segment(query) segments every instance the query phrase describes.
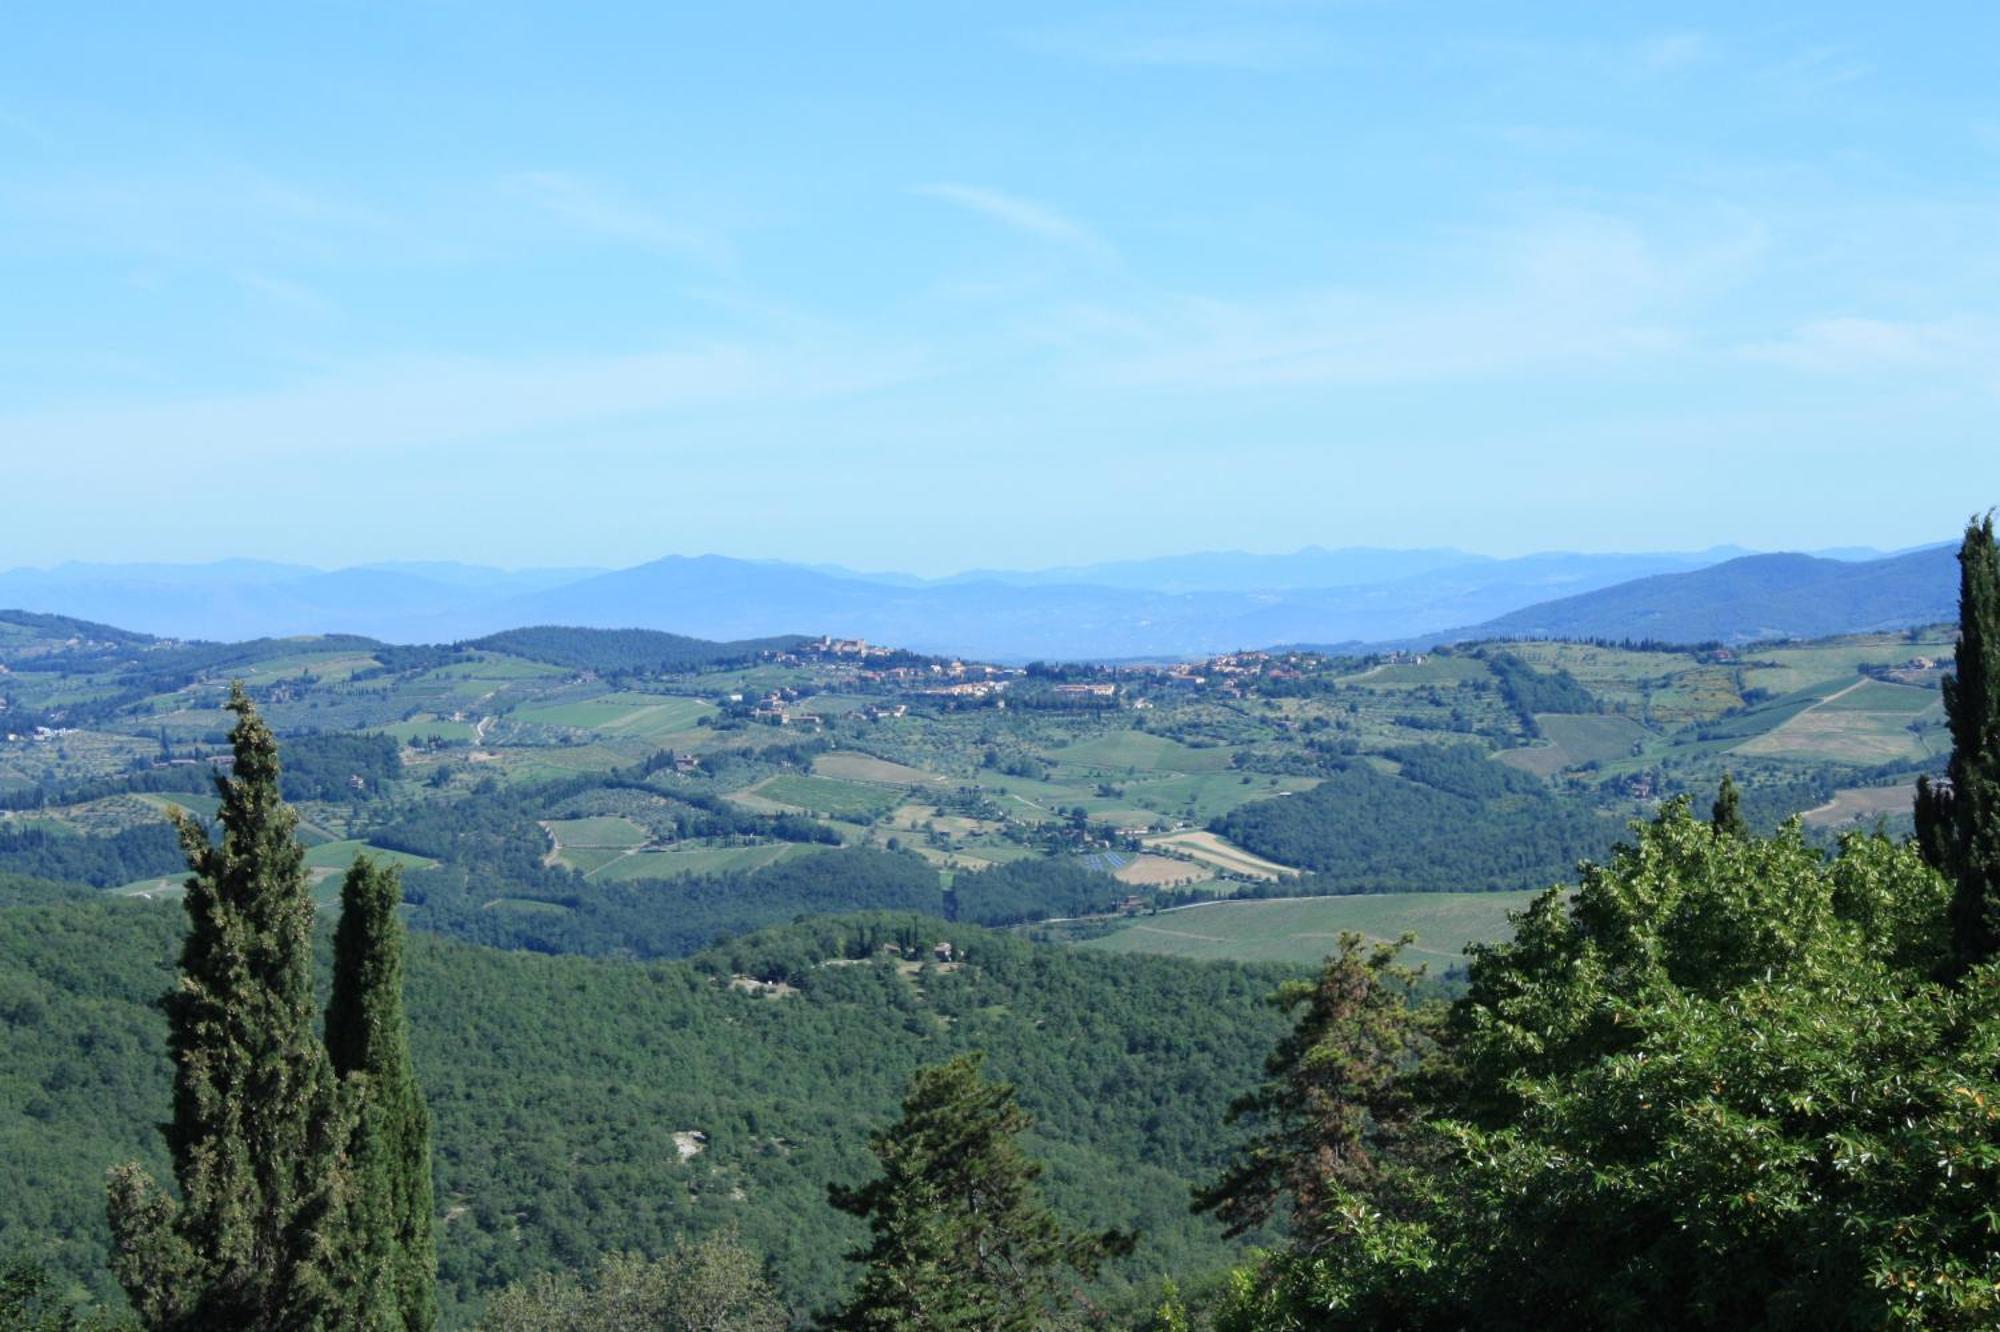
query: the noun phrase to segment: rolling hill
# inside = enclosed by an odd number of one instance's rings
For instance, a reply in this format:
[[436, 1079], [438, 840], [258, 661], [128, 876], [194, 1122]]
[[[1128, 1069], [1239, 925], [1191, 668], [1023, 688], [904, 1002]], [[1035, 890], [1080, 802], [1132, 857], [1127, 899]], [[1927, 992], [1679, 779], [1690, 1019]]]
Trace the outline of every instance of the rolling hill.
[[1430, 641], [1539, 638], [1650, 639], [1680, 643], [1806, 638], [1898, 628], [1950, 620], [1956, 612], [1957, 572], [1954, 548], [1941, 545], [1870, 561], [1848, 562], [1796, 554], [1752, 555], [1695, 571], [1659, 575], [1526, 607], [1448, 634], [1431, 636]]

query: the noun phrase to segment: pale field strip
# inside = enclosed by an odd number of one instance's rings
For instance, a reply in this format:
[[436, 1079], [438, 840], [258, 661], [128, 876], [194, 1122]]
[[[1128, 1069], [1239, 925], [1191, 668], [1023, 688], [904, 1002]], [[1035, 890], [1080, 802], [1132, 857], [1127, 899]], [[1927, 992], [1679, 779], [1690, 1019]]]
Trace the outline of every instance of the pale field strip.
[[1141, 844], [1147, 847], [1179, 853], [1228, 871], [1260, 879], [1275, 880], [1299, 875], [1300, 871], [1257, 856], [1231, 844], [1212, 832], [1192, 830], [1146, 837]]

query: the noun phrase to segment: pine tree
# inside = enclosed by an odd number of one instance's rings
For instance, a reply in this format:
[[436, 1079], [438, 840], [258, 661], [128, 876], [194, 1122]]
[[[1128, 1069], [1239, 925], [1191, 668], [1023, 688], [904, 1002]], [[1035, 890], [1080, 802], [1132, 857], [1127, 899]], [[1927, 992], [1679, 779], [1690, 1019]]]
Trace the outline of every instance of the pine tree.
[[920, 1070], [914, 1076], [897, 1125], [871, 1135], [870, 1145], [883, 1174], [859, 1189], [830, 1188], [832, 1205], [869, 1222], [873, 1242], [849, 1258], [866, 1265], [858, 1290], [831, 1323], [835, 1328], [906, 1332], [1023, 1332], [1058, 1325], [1066, 1271], [1092, 1276], [1104, 1258], [1130, 1251], [1133, 1236], [1121, 1233], [1081, 1234], [1068, 1231], [1040, 1204], [1033, 1185], [1042, 1168], [1023, 1153], [1016, 1139], [1032, 1122], [1008, 1086], [985, 1080], [976, 1053]]
[[277, 744], [239, 685], [232, 692], [234, 773], [219, 780], [221, 842], [189, 817], [177, 821], [191, 870], [184, 899], [191, 926], [182, 951], [179, 986], [164, 999], [175, 1071], [173, 1116], [165, 1131], [179, 1189], [178, 1201], [166, 1195], [135, 1164], [114, 1170], [107, 1204], [115, 1242], [114, 1270], [149, 1327], [174, 1329], [307, 1329], [334, 1325], [329, 1282], [338, 1150], [343, 1138], [330, 1063], [317, 1029], [312, 977], [312, 904], [294, 815], [280, 799]]
[[1996, 554], [1992, 514], [1969, 525], [1958, 556], [1961, 569], [1960, 622], [1954, 674], [1943, 682], [1943, 697], [1954, 745], [1945, 784], [1919, 781], [1915, 810], [1918, 841], [1926, 860], [1952, 880], [1955, 889], [1950, 912], [1953, 969], [1959, 974], [2000, 952], [2000, 554]]
[[1710, 823], [1715, 835], [1742, 838], [1750, 836], [1750, 828], [1741, 811], [1740, 793], [1729, 773], [1725, 772], [1722, 778], [1717, 798], [1712, 807]]
[[1233, 1239], [1262, 1225], [1287, 1201], [1294, 1234], [1314, 1234], [1330, 1210], [1353, 1191], [1378, 1190], [1412, 1126], [1416, 1110], [1404, 1073], [1432, 1041], [1409, 997], [1418, 974], [1393, 961], [1408, 937], [1393, 945], [1365, 944], [1361, 935], [1346, 932], [1314, 981], [1287, 982], [1271, 998], [1277, 1007], [1300, 1015], [1266, 1062], [1267, 1082], [1231, 1105], [1227, 1121], [1255, 1124], [1255, 1135], [1238, 1147], [1223, 1176], [1194, 1195], [1194, 1211], [1215, 1213]]
[[335, 939], [333, 988], [326, 1019], [326, 1043], [332, 1066], [353, 1109], [354, 1126], [347, 1150], [346, 1224], [341, 1255], [341, 1302], [351, 1326], [388, 1332], [427, 1332], [436, 1322], [430, 1117], [412, 1068], [402, 996], [403, 926], [398, 912], [402, 894], [399, 871], [358, 858], [343, 881], [341, 918]]

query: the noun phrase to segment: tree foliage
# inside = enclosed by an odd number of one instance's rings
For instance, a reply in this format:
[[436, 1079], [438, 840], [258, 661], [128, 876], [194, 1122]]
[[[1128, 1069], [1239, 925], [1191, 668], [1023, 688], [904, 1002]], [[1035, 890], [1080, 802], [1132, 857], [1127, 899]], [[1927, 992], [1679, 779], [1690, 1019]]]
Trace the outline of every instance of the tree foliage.
[[2000, 1164], [2000, 977], [1983, 968], [1959, 991], [1931, 979], [1946, 950], [1946, 886], [1911, 847], [1854, 835], [1831, 860], [1806, 845], [1795, 824], [1771, 839], [1719, 837], [1679, 800], [1570, 892], [1550, 891], [1521, 917], [1515, 939], [1477, 952], [1467, 993], [1441, 1021], [1438, 1050], [1407, 1083], [1422, 1112], [1399, 1172], [1380, 1183], [1331, 1181], [1331, 1200], [1263, 1270], [1241, 1276], [1229, 1328], [1408, 1326], [1778, 1327], [1987, 1326], [2000, 1314], [2000, 1255], [1989, 1224]]
[[834, 1328], [873, 1332], [1021, 1332], [1058, 1325], [1066, 1314], [1067, 1272], [1090, 1277], [1106, 1257], [1130, 1251], [1134, 1237], [1113, 1230], [1089, 1235], [1068, 1230], [1040, 1203], [1033, 1185], [1042, 1168], [1022, 1151], [1017, 1139], [1032, 1123], [1010, 1087], [982, 1077], [982, 1056], [970, 1053], [916, 1072], [904, 1101], [899, 1122], [869, 1138], [881, 1175], [858, 1188], [831, 1187], [832, 1206], [868, 1222], [871, 1243], [849, 1256], [864, 1268], [857, 1290], [829, 1324]]
[[1287, 1204], [1294, 1228], [1323, 1228], [1336, 1199], [1352, 1191], [1375, 1188], [1407, 1148], [1417, 1108], [1404, 1074], [1431, 1045], [1424, 1023], [1412, 1012], [1413, 989], [1419, 977], [1393, 961], [1401, 945], [1365, 944], [1361, 935], [1347, 932], [1314, 980], [1287, 982], [1272, 996], [1275, 1007], [1298, 1014], [1293, 1027], [1266, 1062], [1267, 1081], [1232, 1104], [1228, 1120], [1253, 1125], [1256, 1133], [1238, 1148], [1224, 1176], [1196, 1194], [1195, 1210], [1215, 1213], [1233, 1237], [1257, 1229]]
[[1711, 810], [1710, 825], [1717, 836], [1745, 837], [1749, 835], [1750, 827], [1742, 808], [1741, 795], [1731, 775], [1726, 772], [1722, 776], [1717, 796]]
[[277, 742], [240, 686], [232, 691], [234, 768], [218, 785], [220, 841], [185, 816], [177, 820], [190, 871], [184, 901], [189, 920], [176, 987], [164, 1000], [174, 1078], [174, 1114], [164, 1133], [178, 1189], [170, 1196], [136, 1163], [111, 1171], [107, 1210], [114, 1243], [113, 1270], [143, 1322], [155, 1329], [362, 1329], [395, 1332], [429, 1328], [435, 1319], [427, 1118], [410, 1069], [401, 999], [399, 896], [394, 875], [357, 862], [345, 886], [346, 915], [335, 941], [336, 977], [325, 1037], [317, 1030], [312, 900], [294, 813], [284, 804]]
[[184, 901], [191, 925], [182, 950], [179, 986], [165, 999], [175, 1077], [173, 1118], [166, 1131], [179, 1197], [168, 1197], [135, 1165], [113, 1171], [108, 1206], [117, 1248], [114, 1270], [146, 1323], [159, 1328], [321, 1326], [331, 1315], [327, 1275], [335, 1238], [334, 1166], [341, 1139], [332, 1070], [318, 1033], [312, 979], [312, 906], [294, 815], [280, 800], [277, 743], [240, 687], [232, 693], [234, 773], [220, 782], [219, 844], [190, 819], [179, 823], [191, 873]]
[[588, 1281], [566, 1274], [547, 1274], [505, 1290], [495, 1298], [478, 1323], [479, 1332], [783, 1332], [792, 1322], [757, 1258], [730, 1233], [697, 1241], [683, 1240], [661, 1258], [650, 1262], [636, 1255], [614, 1254], [605, 1258]]
[[403, 998], [401, 891], [397, 869], [357, 859], [343, 882], [341, 915], [334, 942], [334, 976], [324, 1035], [334, 1071], [349, 1099], [353, 1125], [345, 1156], [344, 1242], [338, 1255], [341, 1304], [360, 1327], [406, 1332], [427, 1332], [437, 1319], [430, 1115], [413, 1070]]
[[[1361, 761], [1352, 761], [1309, 790], [1283, 799], [1252, 802], [1215, 821], [1214, 830], [1261, 856], [1315, 871], [1308, 893], [1518, 889], [1540, 887], [1568, 876], [1580, 858], [1602, 854], [1615, 839], [1615, 825], [1572, 799], [1552, 794], [1531, 776], [1502, 768], [1473, 747], [1466, 747], [1482, 767], [1469, 770], [1466, 758], [1426, 755], [1413, 774], [1392, 777]], [[1505, 791], [1498, 796], [1466, 793], [1472, 781], [1500, 781]]]

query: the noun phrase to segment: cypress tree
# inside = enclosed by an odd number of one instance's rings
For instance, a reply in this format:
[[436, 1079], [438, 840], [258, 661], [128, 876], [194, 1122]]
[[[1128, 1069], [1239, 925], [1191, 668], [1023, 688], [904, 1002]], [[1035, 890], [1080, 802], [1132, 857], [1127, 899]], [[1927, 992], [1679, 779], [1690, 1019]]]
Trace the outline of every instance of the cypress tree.
[[1915, 809], [1918, 842], [1926, 860], [1955, 884], [1950, 913], [1953, 970], [1960, 974], [2000, 952], [2000, 557], [1997, 553], [1991, 513], [1969, 524], [1958, 557], [1961, 569], [1959, 634], [1954, 673], [1942, 682], [1943, 700], [1954, 745], [1944, 784], [1920, 778]]
[[341, 1276], [341, 1301], [353, 1326], [395, 1332], [428, 1332], [436, 1322], [430, 1117], [412, 1068], [402, 996], [403, 925], [398, 912], [402, 893], [399, 871], [358, 857], [343, 882], [341, 919], [335, 936], [333, 988], [326, 1019], [326, 1042], [333, 1069], [356, 1113], [347, 1151], [346, 1229]]
[[1725, 772], [1722, 778], [1717, 798], [1712, 807], [1710, 825], [1716, 836], [1743, 838], [1750, 836], [1750, 829], [1741, 811], [1740, 794], [1730, 774]]
[[280, 799], [277, 742], [239, 685], [231, 690], [233, 775], [218, 779], [220, 843], [190, 817], [176, 820], [191, 871], [184, 901], [191, 925], [181, 955], [179, 984], [164, 1000], [175, 1072], [172, 1121], [164, 1127], [180, 1195], [171, 1199], [135, 1164], [113, 1171], [107, 1208], [115, 1242], [114, 1270], [148, 1326], [170, 1329], [312, 1329], [335, 1324], [329, 1284], [338, 1149], [343, 1139], [331, 1066], [318, 1032], [312, 982], [312, 904], [293, 812]]

